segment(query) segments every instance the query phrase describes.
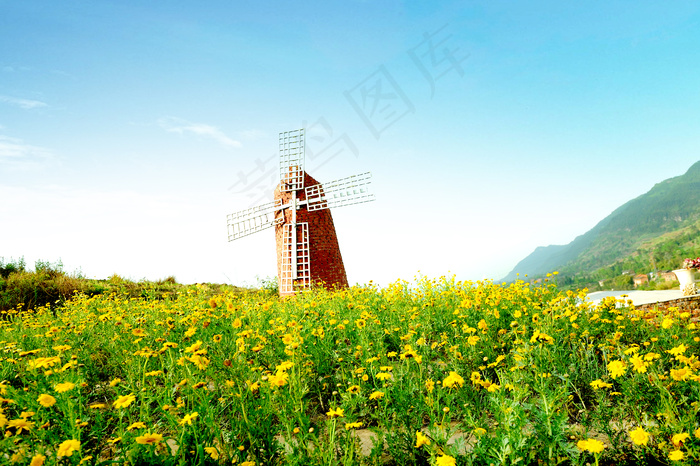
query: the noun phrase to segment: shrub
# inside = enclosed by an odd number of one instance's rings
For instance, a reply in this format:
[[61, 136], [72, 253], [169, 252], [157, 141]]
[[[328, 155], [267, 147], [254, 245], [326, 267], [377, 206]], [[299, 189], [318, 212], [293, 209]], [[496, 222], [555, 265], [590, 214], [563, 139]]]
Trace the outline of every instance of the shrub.
[[0, 257], [0, 278], [6, 278], [12, 273], [25, 271], [25, 262], [23, 257], [14, 262], [11, 257], [9, 262], [5, 263], [4, 257]]

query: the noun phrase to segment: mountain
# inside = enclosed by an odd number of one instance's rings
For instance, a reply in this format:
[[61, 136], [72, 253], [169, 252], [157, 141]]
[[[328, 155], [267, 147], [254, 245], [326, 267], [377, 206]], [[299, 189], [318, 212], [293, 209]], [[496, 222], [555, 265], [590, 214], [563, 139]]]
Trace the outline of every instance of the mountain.
[[516, 273], [533, 277], [542, 276], [549, 272], [558, 271], [564, 283], [595, 284], [599, 281], [611, 278], [628, 270], [643, 274], [657, 268], [678, 269], [684, 257], [697, 257], [700, 253], [700, 162], [696, 162], [684, 175], [668, 179], [655, 185], [650, 191], [622, 205], [590, 230], [566, 245], [552, 245], [538, 248], [520, 262], [503, 280], [509, 282], [517, 278]]

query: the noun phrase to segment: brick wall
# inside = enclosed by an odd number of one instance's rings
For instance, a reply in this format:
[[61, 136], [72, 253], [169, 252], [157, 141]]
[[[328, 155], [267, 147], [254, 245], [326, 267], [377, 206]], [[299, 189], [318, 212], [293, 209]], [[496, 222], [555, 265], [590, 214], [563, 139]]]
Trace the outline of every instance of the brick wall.
[[[304, 206], [296, 211], [297, 223], [308, 222], [309, 226], [310, 274], [312, 283], [322, 282], [328, 288], [349, 286], [330, 209], [319, 210], [310, 212]], [[275, 226], [275, 231], [277, 254], [278, 280], [281, 284], [281, 273], [284, 249], [283, 244], [283, 228], [281, 224]], [[280, 199], [284, 205], [290, 201], [292, 193], [282, 192], [281, 185], [278, 185], [274, 193], [275, 200]], [[282, 212], [277, 212], [277, 218], [284, 216], [284, 223], [289, 223], [291, 219], [291, 209], [287, 208]], [[304, 186], [306, 187], [318, 184], [316, 180], [304, 172]], [[302, 190], [297, 192], [297, 199], [301, 201], [305, 200], [305, 194]]]
[[647, 310], [652, 310], [657, 309], [663, 312], [667, 311], [669, 307], [674, 307], [681, 311], [689, 311], [694, 315], [692, 316], [700, 315], [700, 295], [695, 295], [677, 299], [655, 303], [644, 304], [635, 306], [636, 309]]

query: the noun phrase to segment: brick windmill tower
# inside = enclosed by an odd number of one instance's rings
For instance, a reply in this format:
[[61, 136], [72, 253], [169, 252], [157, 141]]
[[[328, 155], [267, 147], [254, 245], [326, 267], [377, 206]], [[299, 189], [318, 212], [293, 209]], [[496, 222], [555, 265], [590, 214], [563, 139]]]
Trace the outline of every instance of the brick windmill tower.
[[280, 183], [274, 191], [274, 201], [228, 215], [228, 237], [231, 241], [274, 226], [275, 230], [279, 289], [280, 295], [289, 295], [320, 282], [327, 287], [348, 287], [348, 282], [340, 251], [330, 208], [373, 201], [375, 196], [369, 192], [371, 173], [365, 173], [321, 184], [304, 171], [305, 145], [304, 129], [280, 133], [279, 138], [280, 164]]

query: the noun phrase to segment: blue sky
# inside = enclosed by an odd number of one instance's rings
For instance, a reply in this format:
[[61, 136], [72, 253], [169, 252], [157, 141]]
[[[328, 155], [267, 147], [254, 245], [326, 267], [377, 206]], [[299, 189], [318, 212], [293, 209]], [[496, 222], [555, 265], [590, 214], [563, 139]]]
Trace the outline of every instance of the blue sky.
[[655, 183], [684, 173], [700, 156], [700, 6], [695, 2], [561, 2], [549, 1], [379, 2], [359, 1], [303, 2], [176, 1], [165, 4], [139, 1], [0, 1], [0, 256], [63, 262], [66, 269], [102, 279], [114, 273], [135, 279], [174, 276], [181, 282], [229, 282], [248, 285], [276, 273], [272, 230], [227, 243], [225, 215], [271, 199], [276, 177], [278, 132], [307, 127], [307, 169], [321, 182], [371, 170], [376, 202], [333, 211], [350, 283], [386, 282], [452, 273], [459, 279], [501, 278], [537, 246], [569, 243], [625, 202], [648, 191]]

